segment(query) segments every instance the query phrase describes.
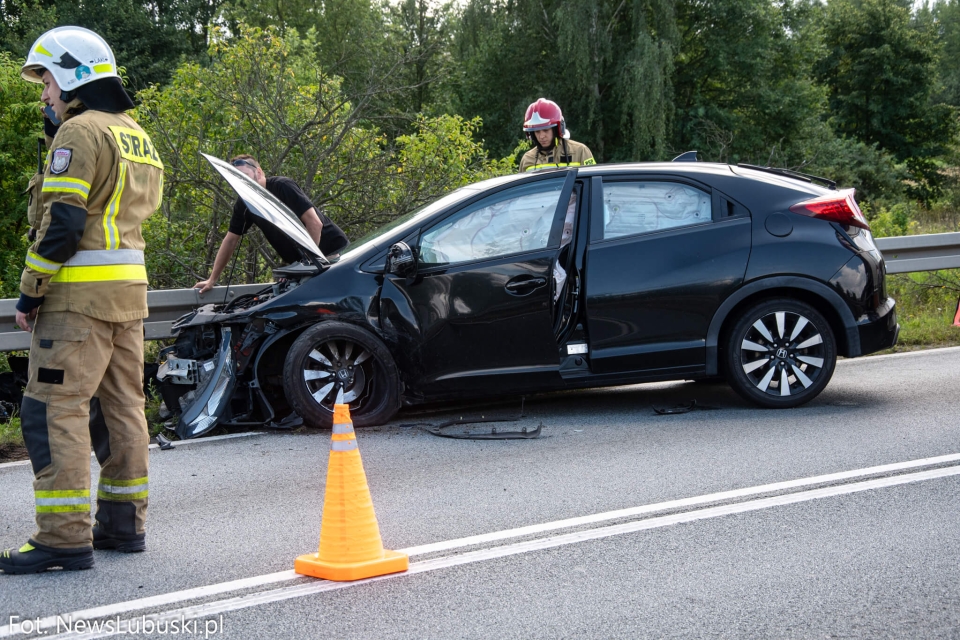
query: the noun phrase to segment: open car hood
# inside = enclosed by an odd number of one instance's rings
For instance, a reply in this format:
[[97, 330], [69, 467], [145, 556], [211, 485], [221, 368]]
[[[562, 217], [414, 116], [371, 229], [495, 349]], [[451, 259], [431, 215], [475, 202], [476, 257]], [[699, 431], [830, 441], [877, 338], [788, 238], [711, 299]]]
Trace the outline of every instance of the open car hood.
[[295, 241], [308, 255], [328, 264], [327, 260], [295, 214], [277, 198], [236, 168], [218, 158], [201, 153], [237, 193], [252, 213], [268, 224], [274, 227]]

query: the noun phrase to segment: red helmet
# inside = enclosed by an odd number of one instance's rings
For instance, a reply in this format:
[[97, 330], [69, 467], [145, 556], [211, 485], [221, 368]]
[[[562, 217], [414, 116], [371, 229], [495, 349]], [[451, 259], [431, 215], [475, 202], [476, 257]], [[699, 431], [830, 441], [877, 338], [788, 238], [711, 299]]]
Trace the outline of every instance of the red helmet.
[[550, 128], [557, 127], [557, 136], [560, 138], [564, 137], [565, 131], [565, 125], [561, 109], [554, 101], [541, 98], [529, 105], [526, 111], [523, 125], [523, 129], [529, 139], [533, 132]]

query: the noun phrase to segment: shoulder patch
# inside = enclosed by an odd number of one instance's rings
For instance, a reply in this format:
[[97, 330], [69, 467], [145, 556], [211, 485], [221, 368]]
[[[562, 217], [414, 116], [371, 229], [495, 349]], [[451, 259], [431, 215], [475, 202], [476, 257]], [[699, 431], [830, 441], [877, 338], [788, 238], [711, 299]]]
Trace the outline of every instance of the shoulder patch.
[[65, 148], [58, 148], [53, 151], [52, 160], [50, 167], [51, 173], [58, 174], [65, 172], [68, 168], [72, 157], [72, 150]]

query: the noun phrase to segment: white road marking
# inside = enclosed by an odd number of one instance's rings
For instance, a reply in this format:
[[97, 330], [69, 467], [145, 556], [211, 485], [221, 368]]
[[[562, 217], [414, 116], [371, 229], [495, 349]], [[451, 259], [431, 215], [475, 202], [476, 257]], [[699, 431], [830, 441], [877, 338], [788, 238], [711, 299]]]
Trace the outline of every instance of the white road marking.
[[[408, 576], [414, 574], [511, 556], [630, 533], [792, 504], [825, 498], [934, 479], [960, 475], [960, 466], [943, 468], [787, 494], [744, 502], [705, 508], [686, 512], [533, 540], [413, 563], [407, 572], [350, 582], [317, 581], [263, 592], [257, 592], [223, 600], [147, 615], [143, 618], [158, 623], [209, 618], [215, 615], [319, 593]], [[50, 640], [72, 640], [101, 638], [117, 635], [116, 631], [81, 634], [70, 632], [50, 637]]]
[[[290, 570], [231, 581], [154, 596], [62, 614], [41, 618], [35, 627], [37, 631], [47, 631], [57, 627], [58, 618], [65, 620], [71, 617], [75, 620], [90, 620], [113, 617], [120, 614], [157, 607], [249, 588], [257, 587], [303, 577]], [[22, 634], [15, 631], [13, 625], [8, 624], [0, 628], [0, 638], [10, 637]]]
[[846, 358], [838, 359], [837, 364], [864, 363], [888, 359], [922, 355], [943, 355], [953, 352], [960, 351], [960, 347], [943, 347], [934, 349], [923, 349], [878, 355], [870, 355], [853, 358]]
[[670, 510], [747, 497], [767, 493], [777, 492], [875, 475], [893, 473], [928, 466], [960, 462], [960, 453], [941, 456], [884, 465], [733, 490], [595, 514], [463, 538], [417, 546], [402, 550], [410, 555], [416, 555], [437, 552], [472, 545], [483, 544], [505, 539], [537, 534], [565, 528], [575, 527], [617, 519], [640, 516], [660, 511]]
[[[227, 434], [187, 440], [170, 441], [170, 444], [175, 448], [224, 440], [262, 435], [267, 432], [246, 432], [231, 434]], [[30, 464], [30, 460], [24, 460], [5, 463], [0, 463], [0, 470], [13, 467], [26, 466]], [[148, 449], [159, 449], [159, 444], [150, 444]], [[96, 454], [91, 450], [91, 458]]]
[[[716, 502], [729, 501], [769, 493], [780, 492], [823, 484], [835, 483], [873, 475], [887, 474], [925, 467], [960, 462], [960, 453], [883, 465], [715, 493], [555, 521], [411, 547], [398, 550], [412, 556], [423, 555], [516, 538], [546, 533], [557, 530], [646, 515], [661, 511], [688, 508]], [[113, 617], [121, 614], [247, 589], [298, 579], [303, 577], [290, 570], [173, 592], [62, 614], [58, 617], [88, 620]], [[48, 630], [56, 627], [58, 615], [40, 619], [39, 630]], [[18, 635], [10, 624], [0, 627], [0, 638]], [[428, 565], [434, 561], [430, 560], [415, 565]]]

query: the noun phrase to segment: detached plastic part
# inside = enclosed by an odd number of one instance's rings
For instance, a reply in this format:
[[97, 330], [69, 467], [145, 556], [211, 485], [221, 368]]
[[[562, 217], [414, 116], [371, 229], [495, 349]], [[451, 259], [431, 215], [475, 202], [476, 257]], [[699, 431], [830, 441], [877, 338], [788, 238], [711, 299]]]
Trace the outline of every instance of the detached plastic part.
[[671, 415], [687, 413], [696, 410], [718, 410], [719, 407], [697, 404], [699, 403], [695, 400], [690, 401], [690, 402], [672, 407], [664, 408], [653, 406], [654, 412], [659, 415]]
[[232, 335], [229, 327], [224, 327], [221, 333], [221, 343], [215, 365], [202, 390], [198, 391], [195, 401], [182, 412], [176, 427], [177, 436], [183, 440], [199, 437], [213, 429], [229, 404], [236, 382], [236, 377], [232, 347]]
[[526, 439], [535, 439], [541, 435], [543, 424], [539, 423], [536, 429], [529, 432], [525, 426], [519, 431], [506, 431], [498, 432], [497, 428], [493, 427], [490, 433], [443, 433], [443, 429], [453, 426], [468, 424], [504, 422], [517, 422], [513, 419], [483, 419], [479, 420], [457, 420], [443, 423], [435, 427], [423, 429], [431, 434], [440, 437], [458, 439], [481, 440]]

